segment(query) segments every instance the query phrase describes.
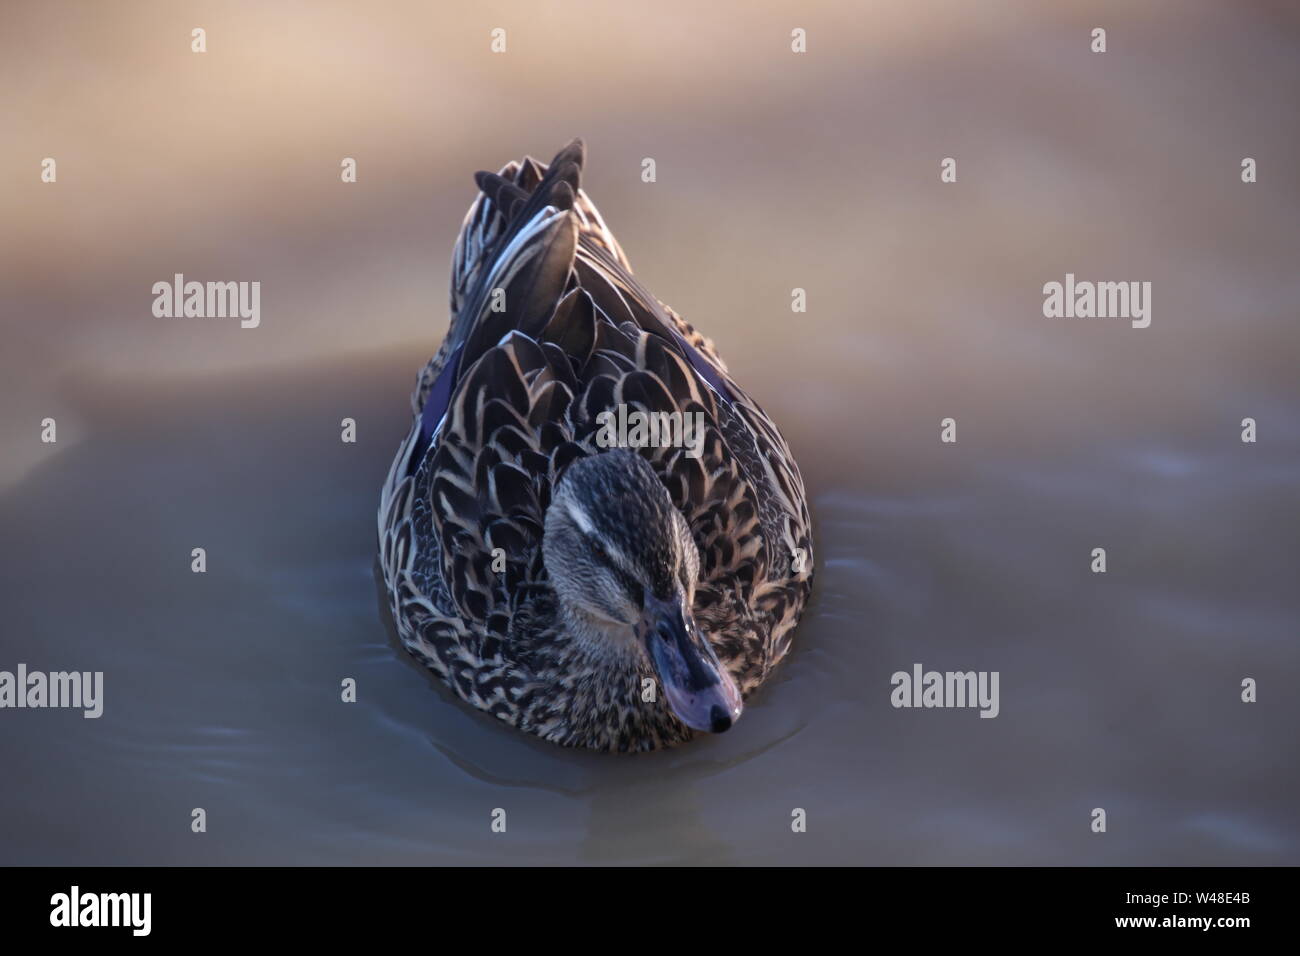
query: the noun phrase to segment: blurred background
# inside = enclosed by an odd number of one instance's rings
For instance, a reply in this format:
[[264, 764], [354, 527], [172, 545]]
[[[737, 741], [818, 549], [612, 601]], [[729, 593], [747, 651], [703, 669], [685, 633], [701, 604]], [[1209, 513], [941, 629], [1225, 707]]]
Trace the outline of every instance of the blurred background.
[[[0, 668], [104, 670], [105, 716], [31, 710], [0, 712], [0, 863], [427, 863], [498, 862], [1300, 864], [1296, 548], [1300, 538], [1300, 334], [1297, 330], [1300, 17], [1292, 4], [1259, 2], [487, 3], [19, 2], [0, 10], [0, 335]], [[647, 287], [715, 340], [735, 375], [779, 422], [799, 457], [817, 520], [818, 589], [789, 659], [732, 733], [666, 753], [620, 760], [555, 749], [463, 707], [399, 651], [384, 622], [372, 567], [378, 489], [409, 418], [409, 388], [446, 329], [447, 262], [477, 171], [529, 153], [544, 160], [575, 135], [588, 141], [586, 185]], [[912, 667], [1001, 672], [1001, 715], [891, 709], [889, 676]], [[154, 317], [152, 285], [177, 273], [196, 281], [260, 281], [262, 323]], [[1078, 279], [1152, 282], [1152, 321], [1044, 319], [1042, 285]], [[207, 548], [208, 573], [190, 573], [191, 548]], [[1109, 572], [1090, 574], [1092, 548], [1107, 548]], [[343, 677], [358, 680], [358, 703], [338, 702]], [[358, 420], [358, 443], [339, 442], [341, 418]], [[1259, 703], [1240, 702], [1242, 678], [1259, 680]], [[1089, 832], [1092, 808], [1107, 808], [1109, 832]], [[207, 809], [208, 833], [190, 833], [191, 808]], [[958, 443], [939, 443], [943, 417], [957, 419]], [[1241, 183], [1241, 158], [1258, 160], [1258, 183]], [[790, 833], [792, 808], [808, 811], [808, 833]], [[1259, 421], [1256, 445], [1239, 441], [1245, 416]], [[507, 834], [488, 831], [495, 807], [510, 814]], [[1093, 27], [1107, 29], [1107, 53], [1089, 52]], [[57, 444], [39, 441], [44, 417], [58, 420]], [[958, 160], [957, 183], [939, 182], [944, 157]], [[340, 182], [342, 158], [357, 159], [358, 182]], [[57, 160], [57, 183], [40, 182], [42, 158]], [[807, 54], [790, 52], [793, 28], [807, 30]], [[808, 312], [790, 312], [793, 288], [806, 289]], [[206, 30], [207, 53], [191, 53], [193, 28]], [[657, 182], [641, 182], [644, 157], [656, 160]], [[489, 51], [499, 26], [508, 52]]]

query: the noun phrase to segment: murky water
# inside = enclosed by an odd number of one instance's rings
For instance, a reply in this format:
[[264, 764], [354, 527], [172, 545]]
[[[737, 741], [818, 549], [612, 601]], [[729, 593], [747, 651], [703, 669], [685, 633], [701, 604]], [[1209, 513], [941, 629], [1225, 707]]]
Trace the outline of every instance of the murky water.
[[[871, 29], [828, 8], [808, 14], [827, 54], [789, 77], [752, 51], [709, 73], [729, 34], [711, 19], [667, 89], [643, 92], [635, 122], [609, 100], [564, 96], [582, 77], [552, 76], [530, 98], [500, 102], [492, 129], [442, 144], [398, 133], [369, 140], [369, 191], [338, 195], [335, 129], [366, 122], [387, 76], [343, 69], [365, 92], [319, 120], [276, 121], [317, 89], [305, 81], [264, 108], [223, 60], [202, 96], [242, 98], [248, 147], [275, 172], [221, 179], [200, 147], [162, 146], [173, 173], [109, 186], [100, 170], [69, 173], [55, 198], [23, 185], [18, 231], [6, 239], [0, 666], [104, 671], [105, 712], [0, 711], [0, 863], [1300, 863], [1296, 551], [1300, 536], [1300, 436], [1294, 20], [1261, 5], [1230, 21], [1156, 5], [1141, 17], [1108, 11], [1117, 48], [1103, 71], [1074, 49], [1088, 20], [993, 6], [998, 15], [893, 11]], [[714, 337], [737, 374], [790, 435], [811, 493], [818, 536], [818, 587], [790, 657], [732, 732], [667, 752], [623, 758], [560, 750], [465, 707], [395, 645], [374, 575], [374, 513], [381, 481], [405, 426], [410, 383], [444, 329], [445, 258], [469, 195], [467, 173], [523, 150], [546, 153], [577, 131], [590, 139], [593, 193], [648, 286]], [[264, 282], [262, 329], [152, 318], [148, 286], [174, 273]], [[1153, 324], [1043, 318], [1041, 286], [1065, 276], [1153, 282]], [[890, 674], [919, 662], [928, 669], [999, 671], [1000, 715], [890, 707]], [[636, 175], [647, 151], [661, 159], [652, 201]], [[675, 85], [713, 75], [684, 117]], [[360, 46], [379, 62], [418, 62], [415, 50]], [[942, 192], [938, 158], [959, 156], [959, 183]], [[224, 21], [230, 41], [253, 41], [257, 19]], [[1259, 154], [1261, 183], [1238, 182], [1239, 157]], [[562, 118], [535, 110], [548, 92], [572, 105]], [[84, 105], [49, 109], [66, 136]], [[58, 417], [59, 443], [40, 445], [38, 422]], [[636, 38], [630, 24], [602, 21], [584, 28]], [[343, 416], [358, 420], [358, 444], [338, 441]], [[809, 313], [790, 314], [794, 286], [808, 289]], [[1089, 832], [1091, 808], [1107, 808], [1108, 833]], [[1107, 548], [1108, 573], [1089, 573], [1092, 548]], [[1240, 702], [1242, 678], [1259, 681], [1259, 703]], [[1259, 421], [1258, 443], [1238, 440], [1245, 416]], [[938, 441], [943, 417], [957, 419], [957, 443]], [[207, 549], [208, 572], [190, 573], [193, 547]], [[194, 807], [207, 810], [207, 834], [189, 831]], [[786, 18], [763, 15], [783, 50]], [[538, 75], [526, 48], [508, 69]], [[357, 703], [339, 701], [345, 677], [358, 681]], [[807, 833], [791, 833], [793, 809], [807, 810]], [[100, 155], [86, 132], [66, 149]], [[507, 833], [489, 830], [493, 809], [507, 811]], [[302, 171], [327, 157], [319, 183]]]

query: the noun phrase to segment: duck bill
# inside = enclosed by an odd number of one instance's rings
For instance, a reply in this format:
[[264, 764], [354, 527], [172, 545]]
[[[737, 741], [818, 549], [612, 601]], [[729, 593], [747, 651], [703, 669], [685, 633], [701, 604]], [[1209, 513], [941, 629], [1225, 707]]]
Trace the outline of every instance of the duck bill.
[[743, 708], [741, 695], [735, 681], [719, 662], [711, 645], [679, 598], [663, 601], [650, 597], [647, 601], [640, 627], [642, 638], [659, 679], [666, 703], [682, 722], [696, 731], [719, 733], [728, 730], [739, 717]]

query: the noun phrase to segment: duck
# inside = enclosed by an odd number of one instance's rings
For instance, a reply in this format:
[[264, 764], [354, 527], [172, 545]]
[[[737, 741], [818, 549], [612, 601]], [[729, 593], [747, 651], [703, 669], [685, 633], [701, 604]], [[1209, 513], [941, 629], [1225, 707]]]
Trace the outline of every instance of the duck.
[[[748, 700], [786, 656], [811, 592], [815, 565], [810, 514], [802, 478], [790, 447], [773, 421], [734, 379], [713, 343], [639, 284], [620, 245], [580, 184], [587, 152], [577, 139], [544, 164], [528, 156], [474, 177], [479, 191], [464, 219], [452, 253], [448, 334], [417, 377], [411, 401], [412, 420], [383, 485], [378, 510], [378, 563], [400, 644], [465, 702], [525, 732], [562, 746], [625, 754], [668, 747], [734, 727]], [[609, 427], [637, 415], [666, 425], [649, 436]]]

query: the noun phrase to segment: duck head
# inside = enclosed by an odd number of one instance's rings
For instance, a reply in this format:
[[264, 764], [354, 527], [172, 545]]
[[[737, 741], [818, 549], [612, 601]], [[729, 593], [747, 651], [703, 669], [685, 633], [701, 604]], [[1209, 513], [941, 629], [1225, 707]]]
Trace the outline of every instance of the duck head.
[[720, 663], [708, 637], [696, 623], [692, 609], [700, 558], [686, 522], [645, 458], [627, 449], [613, 449], [578, 460], [569, 466], [555, 488], [545, 516], [543, 558], [567, 622], [579, 637], [597, 645], [597, 653], [643, 656], [657, 674], [664, 701], [680, 721], [697, 731], [721, 732], [730, 728], [742, 711], [742, 696], [733, 678]]

